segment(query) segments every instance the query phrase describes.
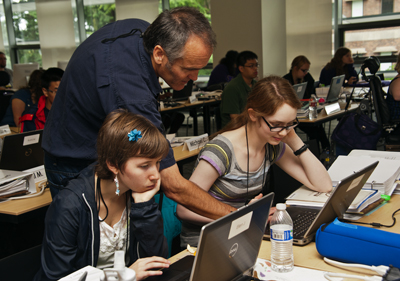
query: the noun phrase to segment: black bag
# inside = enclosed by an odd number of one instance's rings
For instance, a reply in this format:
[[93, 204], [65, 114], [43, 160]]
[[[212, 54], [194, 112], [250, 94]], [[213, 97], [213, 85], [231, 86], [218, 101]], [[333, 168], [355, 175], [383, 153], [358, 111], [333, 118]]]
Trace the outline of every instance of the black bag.
[[382, 132], [382, 129], [379, 124], [370, 119], [369, 116], [362, 113], [358, 111], [359, 112], [351, 112], [346, 114], [339, 122], [332, 134], [332, 140], [338, 144], [345, 147], [349, 149], [357, 149], [376, 150], [378, 142]]

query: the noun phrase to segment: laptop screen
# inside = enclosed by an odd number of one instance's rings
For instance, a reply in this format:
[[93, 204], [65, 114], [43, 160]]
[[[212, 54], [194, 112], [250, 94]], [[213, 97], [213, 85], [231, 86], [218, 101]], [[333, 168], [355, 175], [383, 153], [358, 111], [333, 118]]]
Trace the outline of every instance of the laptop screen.
[[37, 130], [24, 133], [9, 135], [4, 137], [3, 142], [3, 146], [1, 152], [0, 165], [0, 169], [22, 171], [43, 165], [44, 163], [44, 154], [43, 150], [41, 146], [42, 136], [43, 130]]
[[270, 193], [257, 201], [213, 222], [203, 226], [200, 236], [199, 244], [191, 274], [190, 281], [219, 280], [231, 280], [244, 274], [250, 269], [252, 269], [257, 259], [268, 217], [274, 194]]
[[297, 95], [300, 100], [304, 98], [305, 91], [307, 86], [307, 82], [303, 82], [305, 83], [301, 83], [299, 84], [293, 85], [293, 87]]
[[334, 102], [338, 100], [342, 86], [344, 81], [345, 75], [341, 75], [332, 78], [329, 90], [327, 97], [326, 102]]

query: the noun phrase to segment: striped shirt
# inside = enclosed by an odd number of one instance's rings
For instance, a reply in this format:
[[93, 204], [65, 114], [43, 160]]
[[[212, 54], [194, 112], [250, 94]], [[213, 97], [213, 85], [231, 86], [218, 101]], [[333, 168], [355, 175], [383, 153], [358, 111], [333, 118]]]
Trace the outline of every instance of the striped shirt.
[[[263, 182], [270, 166], [282, 156], [285, 150], [285, 144], [281, 142], [279, 145], [273, 147], [272, 151], [273, 155], [266, 155], [265, 166], [263, 162], [257, 170], [253, 172], [249, 172], [249, 187], [247, 191], [247, 171], [241, 169], [235, 157], [233, 146], [229, 139], [221, 135], [217, 135], [213, 140], [206, 144], [200, 153], [195, 166], [196, 168], [200, 160], [207, 161], [218, 172], [219, 176], [209, 190], [209, 194], [219, 200], [236, 208], [243, 206], [247, 198], [252, 198], [262, 192]], [[182, 222], [181, 245], [189, 244], [193, 246], [197, 245], [198, 237], [201, 227], [187, 222]], [[273, 159], [272, 163], [268, 159]]]

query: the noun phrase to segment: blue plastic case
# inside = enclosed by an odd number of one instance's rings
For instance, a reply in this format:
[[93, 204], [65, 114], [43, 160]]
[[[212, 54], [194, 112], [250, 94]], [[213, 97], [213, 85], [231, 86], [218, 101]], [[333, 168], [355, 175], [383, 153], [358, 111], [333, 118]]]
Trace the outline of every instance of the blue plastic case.
[[330, 259], [350, 263], [357, 263], [377, 266], [382, 265], [400, 267], [400, 234], [393, 233], [373, 228], [350, 224], [340, 222], [337, 218], [331, 223], [322, 225], [318, 230], [316, 236], [316, 247], [319, 254]]

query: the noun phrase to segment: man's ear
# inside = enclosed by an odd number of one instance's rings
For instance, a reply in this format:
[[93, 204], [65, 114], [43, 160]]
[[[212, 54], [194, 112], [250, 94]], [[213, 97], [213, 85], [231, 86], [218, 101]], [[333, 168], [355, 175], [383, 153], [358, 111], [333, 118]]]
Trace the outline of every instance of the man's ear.
[[49, 96], [48, 91], [46, 88], [42, 88], [43, 95], [44, 94], [47, 98]]
[[241, 74], [244, 70], [244, 66], [238, 66], [238, 68]]
[[153, 58], [155, 63], [159, 65], [161, 65], [165, 56], [166, 56], [164, 49], [159, 45], [156, 45], [153, 50]]
[[117, 168], [108, 161], [106, 161], [107, 166], [110, 171], [116, 175], [117, 175], [119, 171], [118, 168]]

